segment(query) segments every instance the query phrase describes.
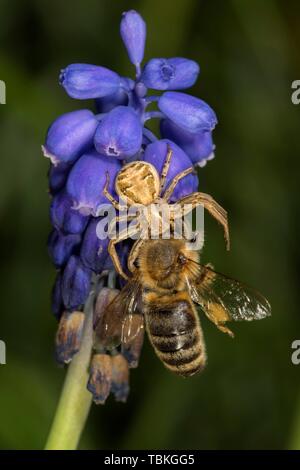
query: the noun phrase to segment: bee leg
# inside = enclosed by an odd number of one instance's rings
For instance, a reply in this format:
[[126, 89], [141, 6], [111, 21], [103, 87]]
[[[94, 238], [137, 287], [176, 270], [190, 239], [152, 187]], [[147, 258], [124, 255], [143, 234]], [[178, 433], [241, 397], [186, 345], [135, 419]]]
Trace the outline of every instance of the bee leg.
[[189, 213], [198, 206], [201, 205], [223, 226], [225, 240], [228, 251], [230, 248], [230, 242], [228, 222], [227, 212], [209, 195], [204, 193], [196, 192], [184, 197], [177, 201], [177, 204], [180, 204], [183, 209], [183, 217]]
[[218, 329], [222, 332], [227, 334], [232, 338], [234, 338], [235, 335], [234, 334], [230, 329], [223, 324], [221, 324], [215, 323]]
[[128, 280], [129, 278], [125, 272], [123, 271], [121, 263], [115, 247], [116, 244], [127, 239], [131, 237], [139, 232], [139, 228], [138, 227], [134, 227], [128, 230], [126, 229], [121, 232], [116, 238], [110, 240], [108, 247], [108, 251], [113, 262], [115, 268], [118, 274], [122, 276], [124, 279]]
[[[226, 310], [221, 305], [212, 303], [211, 301], [210, 306], [210, 308], [204, 311], [209, 320], [222, 332], [227, 334], [231, 337], [233, 338], [234, 337], [234, 333], [226, 326], [226, 322], [231, 320]], [[214, 277], [208, 276], [208, 277], [203, 279], [203, 283], [205, 283], [208, 285], [213, 281]]]
[[159, 193], [161, 196], [161, 193], [164, 188], [165, 183], [169, 168], [172, 155], [172, 150], [168, 144], [167, 149], [167, 154], [162, 170], [160, 178], [160, 189]]
[[[225, 325], [226, 321], [229, 321], [230, 319], [225, 311], [222, 311], [222, 309], [219, 309], [219, 306], [216, 306], [216, 308], [209, 310], [211, 311], [205, 310], [205, 313], [209, 320], [222, 332], [227, 334], [232, 338], [234, 338], [234, 333]], [[210, 278], [207, 282], [208, 283], [212, 282]]]
[[136, 268], [135, 264], [134, 264], [136, 260], [138, 257], [140, 248], [144, 241], [143, 239], [139, 239], [135, 241], [134, 245], [133, 245], [128, 258], [128, 269], [132, 272], [134, 272]]

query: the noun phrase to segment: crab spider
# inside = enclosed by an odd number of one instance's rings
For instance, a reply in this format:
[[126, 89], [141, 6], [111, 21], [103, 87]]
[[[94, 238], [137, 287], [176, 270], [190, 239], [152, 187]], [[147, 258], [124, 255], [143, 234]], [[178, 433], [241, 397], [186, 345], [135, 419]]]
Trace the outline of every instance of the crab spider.
[[[122, 268], [115, 246], [118, 243], [134, 236], [140, 233], [140, 236], [133, 245], [128, 258], [128, 268], [131, 273], [135, 268], [135, 262], [138, 256], [140, 248], [145, 239], [149, 238], [149, 227], [151, 227], [151, 212], [146, 210], [153, 204], [160, 206], [167, 204], [171, 215], [171, 225], [173, 228], [176, 219], [181, 218], [189, 213], [198, 206], [202, 205], [223, 227], [225, 240], [228, 250], [230, 245], [227, 213], [210, 195], [200, 192], [194, 192], [178, 200], [174, 203], [169, 202], [177, 184], [183, 178], [194, 171], [193, 166], [176, 175], [165, 190], [165, 184], [172, 156], [172, 151], [169, 146], [160, 177], [154, 166], [148, 162], [138, 161], [127, 164], [120, 170], [116, 178], [115, 184], [115, 188], [120, 200], [125, 200], [129, 207], [137, 210], [142, 209], [148, 228], [145, 233], [144, 225], [141, 223], [140, 214], [134, 216], [129, 215], [126, 220], [135, 220], [135, 224], [121, 231], [116, 237], [111, 239], [109, 243], [108, 250], [116, 270], [123, 278], [128, 279]], [[103, 193], [111, 203], [116, 210], [121, 211], [125, 208], [108, 192], [109, 180], [109, 176], [107, 172], [107, 178]], [[112, 224], [122, 221], [122, 217], [118, 216], [113, 219]], [[174, 209], [180, 207], [180, 211]], [[163, 225], [159, 224], [160, 230]]]

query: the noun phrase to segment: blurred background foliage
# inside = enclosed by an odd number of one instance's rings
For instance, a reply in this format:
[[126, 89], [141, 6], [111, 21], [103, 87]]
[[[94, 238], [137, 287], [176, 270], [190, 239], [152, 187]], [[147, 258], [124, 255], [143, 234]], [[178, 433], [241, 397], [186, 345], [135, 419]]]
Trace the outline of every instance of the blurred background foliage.
[[1, 302], [0, 337], [7, 344], [7, 365], [0, 366], [0, 449], [34, 449], [43, 448], [65, 374], [54, 362], [53, 345], [56, 323], [50, 312], [49, 294], [55, 274], [47, 255], [46, 240], [50, 226], [48, 221], [47, 162], [42, 158], [40, 149], [47, 127], [59, 114], [91, 104], [70, 99], [58, 85], [58, 72], [64, 66], [73, 62], [84, 62], [104, 65], [123, 74], [133, 74], [118, 34], [121, 11], [135, 7], [144, 17], [148, 27], [146, 58], [182, 55], [199, 61], [202, 74], [191, 92], [207, 101], [217, 112], [219, 124], [215, 132], [216, 159], [199, 172], [201, 190], [211, 193], [230, 213], [232, 251], [226, 254], [220, 228], [206, 217], [206, 244], [202, 259], [212, 262], [217, 269], [253, 285], [268, 297], [273, 307], [273, 317], [262, 322], [234, 325], [235, 341], [218, 332], [204, 317], [202, 322], [208, 348], [208, 366], [204, 374], [185, 380], [171, 375], [158, 361], [147, 343], [144, 348], [139, 369], [131, 373], [131, 393], [127, 405], [117, 404], [110, 398], [105, 407], [93, 406], [80, 448], [186, 448], [231, 449], [300, 447], [300, 368], [291, 364], [291, 342], [300, 337], [299, 292], [298, 208], [299, 192], [299, 134], [300, 108], [291, 103], [291, 81], [299, 79], [300, 5], [297, 0], [229, 0], [149, 0], [113, 2], [107, 0], [61, 1], [26, 0], [0, 0], [0, 78], [7, 83], [7, 105], [0, 105], [0, 140], [1, 162], [0, 181], [1, 253], [0, 276]]

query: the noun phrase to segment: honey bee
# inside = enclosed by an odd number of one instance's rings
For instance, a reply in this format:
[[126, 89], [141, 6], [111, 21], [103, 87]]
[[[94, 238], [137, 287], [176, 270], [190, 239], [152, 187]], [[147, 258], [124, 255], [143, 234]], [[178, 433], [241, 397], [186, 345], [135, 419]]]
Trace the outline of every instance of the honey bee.
[[121, 345], [128, 348], [145, 327], [150, 341], [158, 357], [169, 370], [181, 376], [192, 376], [204, 368], [206, 361], [206, 353], [205, 344], [196, 306], [200, 308], [219, 330], [233, 337], [233, 332], [225, 325], [229, 321], [249, 321], [270, 316], [271, 312], [270, 304], [261, 294], [237, 281], [214, 271], [209, 265], [200, 265], [198, 251], [191, 250], [186, 240], [169, 239], [145, 240], [140, 249], [135, 270], [123, 289], [108, 306], [105, 312], [95, 325], [95, 335], [101, 347], [111, 349]]

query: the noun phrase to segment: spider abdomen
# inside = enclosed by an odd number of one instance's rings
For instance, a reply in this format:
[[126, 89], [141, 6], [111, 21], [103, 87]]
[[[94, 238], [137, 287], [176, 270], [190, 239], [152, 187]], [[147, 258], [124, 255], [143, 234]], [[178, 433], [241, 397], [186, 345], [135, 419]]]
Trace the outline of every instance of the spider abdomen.
[[149, 163], [137, 161], [138, 162], [133, 162], [126, 165], [120, 170], [116, 178], [115, 187], [117, 193], [121, 199], [126, 199], [130, 205], [139, 204], [146, 206], [152, 203], [158, 197], [160, 188], [159, 177], [155, 168]]

